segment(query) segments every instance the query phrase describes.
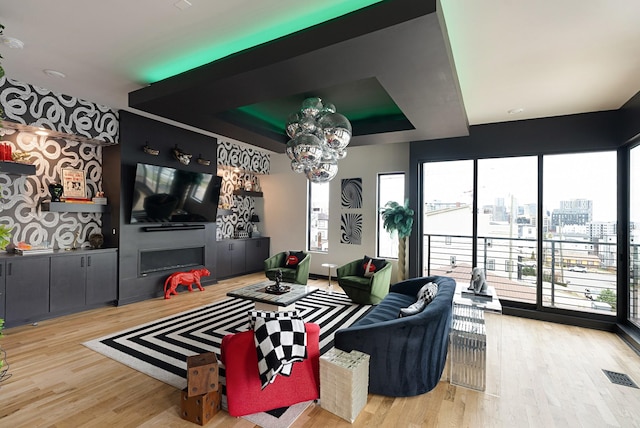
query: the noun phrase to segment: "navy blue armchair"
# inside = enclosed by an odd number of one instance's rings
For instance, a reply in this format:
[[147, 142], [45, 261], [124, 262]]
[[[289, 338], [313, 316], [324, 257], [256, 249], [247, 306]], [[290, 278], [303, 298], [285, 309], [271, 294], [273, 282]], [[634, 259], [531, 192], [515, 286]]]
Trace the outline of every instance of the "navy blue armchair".
[[[369, 393], [399, 397], [420, 395], [433, 389], [441, 378], [447, 355], [452, 314], [452, 304], [456, 286], [455, 280], [449, 277], [433, 276], [410, 279], [394, 284], [385, 298], [363, 318], [346, 329], [338, 330], [335, 335], [335, 347], [347, 352], [355, 349], [370, 355], [369, 370]], [[417, 294], [421, 287], [428, 282], [435, 282], [439, 287], [435, 298], [421, 313], [398, 319], [400, 309], [407, 307], [417, 300]]]

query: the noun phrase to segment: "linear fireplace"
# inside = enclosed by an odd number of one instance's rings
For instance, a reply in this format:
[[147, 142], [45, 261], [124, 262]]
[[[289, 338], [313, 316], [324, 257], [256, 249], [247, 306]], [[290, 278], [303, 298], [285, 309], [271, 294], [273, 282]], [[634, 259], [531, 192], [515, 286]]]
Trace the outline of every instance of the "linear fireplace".
[[146, 276], [151, 273], [156, 273], [181, 269], [204, 265], [204, 247], [194, 247], [190, 248], [184, 248], [165, 250], [141, 250], [139, 254], [139, 276]]

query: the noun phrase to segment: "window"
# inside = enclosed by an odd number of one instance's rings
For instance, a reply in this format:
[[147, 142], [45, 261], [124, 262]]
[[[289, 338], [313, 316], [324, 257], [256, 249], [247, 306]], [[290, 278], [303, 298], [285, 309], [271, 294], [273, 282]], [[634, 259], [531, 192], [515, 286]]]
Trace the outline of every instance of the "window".
[[629, 321], [640, 328], [640, 196], [640, 173], [640, 146], [636, 146], [631, 149], [630, 154], [630, 175], [629, 179], [630, 191], [630, 202], [629, 249], [629, 276], [628, 299], [628, 317]]
[[324, 252], [328, 252], [328, 231], [329, 209], [329, 183], [317, 183], [309, 182], [308, 213], [308, 235], [307, 239], [309, 251]]
[[543, 306], [613, 315], [616, 313], [617, 229], [617, 201], [616, 197], [617, 177], [617, 162], [616, 151], [575, 154], [549, 155], [543, 157], [543, 206], [547, 219], [543, 243]]
[[392, 235], [384, 229], [381, 213], [381, 209], [390, 201], [394, 201], [402, 205], [405, 203], [405, 194], [404, 190], [405, 178], [405, 173], [386, 173], [378, 175], [378, 231], [377, 235], [378, 239], [377, 253], [378, 257], [385, 258], [398, 258], [398, 239], [397, 234]]

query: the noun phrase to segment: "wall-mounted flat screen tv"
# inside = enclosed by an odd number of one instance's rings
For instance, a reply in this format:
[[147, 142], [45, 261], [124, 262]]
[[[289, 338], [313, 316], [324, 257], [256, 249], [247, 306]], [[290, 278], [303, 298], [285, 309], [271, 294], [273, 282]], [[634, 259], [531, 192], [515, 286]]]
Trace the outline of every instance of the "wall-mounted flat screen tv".
[[142, 163], [138, 163], [136, 167], [136, 174], [132, 202], [131, 223], [155, 223], [170, 224], [215, 222], [220, 193], [222, 178], [216, 175]]

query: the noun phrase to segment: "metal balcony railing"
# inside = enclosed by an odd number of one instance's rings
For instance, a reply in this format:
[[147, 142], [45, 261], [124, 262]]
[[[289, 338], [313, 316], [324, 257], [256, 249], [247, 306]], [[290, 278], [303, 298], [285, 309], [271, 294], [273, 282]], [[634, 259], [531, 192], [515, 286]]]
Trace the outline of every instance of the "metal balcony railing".
[[[488, 284], [495, 287], [500, 299], [536, 303], [538, 283], [542, 288], [542, 302], [544, 306], [612, 315], [616, 314], [616, 243], [608, 243], [551, 239], [543, 241], [542, 254], [538, 254], [538, 245], [535, 239], [492, 237], [479, 237], [475, 240], [470, 236], [425, 234], [423, 238], [423, 275], [452, 275], [458, 282], [469, 283], [472, 266], [473, 245], [477, 245], [477, 266], [484, 269]], [[640, 270], [640, 255], [637, 256], [638, 267]]]

